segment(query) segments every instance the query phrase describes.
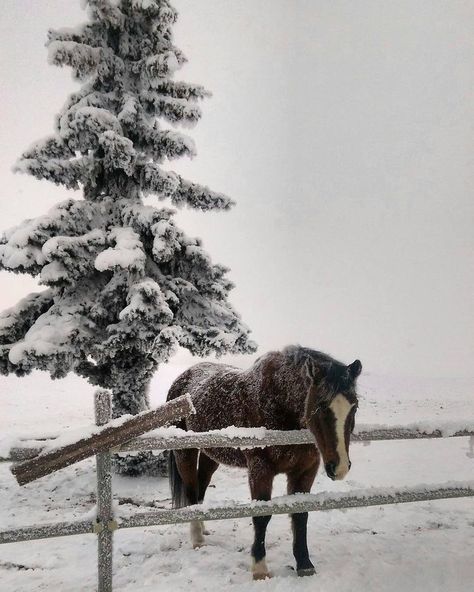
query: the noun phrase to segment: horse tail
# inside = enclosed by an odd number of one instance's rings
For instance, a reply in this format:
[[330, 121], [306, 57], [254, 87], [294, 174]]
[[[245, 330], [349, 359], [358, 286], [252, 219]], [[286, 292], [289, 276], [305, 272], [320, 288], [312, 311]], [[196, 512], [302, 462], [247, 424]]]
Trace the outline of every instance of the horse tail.
[[168, 472], [172, 503], [172, 508], [180, 508], [189, 505], [188, 497], [187, 497], [184, 483], [180, 473], [179, 472], [175, 452], [173, 451], [169, 451], [168, 458]]
[[[188, 477], [186, 469], [189, 464], [196, 465], [195, 463], [186, 462], [190, 454], [196, 453], [196, 461], [198, 450], [192, 451], [188, 449], [184, 450], [170, 450], [168, 454], [168, 474], [173, 508], [180, 508], [197, 502], [188, 498], [193, 496], [189, 489], [189, 483], [185, 483]], [[167, 397], [167, 401], [173, 400], [187, 391], [188, 383], [192, 372], [192, 368], [186, 371], [174, 381], [169, 390]], [[186, 430], [186, 420], [182, 419], [174, 424], [178, 428]], [[182, 468], [184, 476], [184, 481], [179, 469]], [[190, 475], [192, 481], [195, 481], [195, 475]], [[197, 471], [197, 466], [193, 469]]]
[[[185, 482], [179, 469], [180, 467], [185, 471], [184, 476], [187, 479], [186, 468], [189, 463], [186, 462], [187, 457], [192, 451], [188, 449], [184, 450], [168, 450], [168, 476], [171, 494], [172, 506], [174, 508], [179, 508], [190, 505], [196, 502], [189, 500], [189, 490]], [[186, 431], [186, 424], [184, 419], [183, 419], [175, 423], [175, 426]]]

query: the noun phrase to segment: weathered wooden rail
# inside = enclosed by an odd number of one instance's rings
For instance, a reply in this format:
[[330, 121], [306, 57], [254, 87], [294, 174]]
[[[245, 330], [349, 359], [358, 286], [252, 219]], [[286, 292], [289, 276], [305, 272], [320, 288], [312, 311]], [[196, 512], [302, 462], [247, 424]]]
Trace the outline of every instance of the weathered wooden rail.
[[[192, 506], [173, 510], [158, 510], [138, 512], [132, 516], [119, 518], [108, 528], [109, 532], [119, 529], [156, 526], [190, 522], [196, 520], [219, 520], [243, 518], [264, 515], [288, 514], [311, 511], [323, 511], [426, 501], [474, 496], [474, 481], [453, 483], [429, 486], [422, 489], [416, 488], [373, 488], [366, 490], [326, 494], [300, 494], [277, 497], [268, 502], [235, 503], [231, 506], [207, 505]], [[96, 522], [80, 520], [67, 523], [52, 523], [39, 526], [14, 529], [0, 533], [0, 543], [8, 543], [75, 535], [97, 533]]]
[[[176, 429], [167, 431], [166, 435], [152, 435], [135, 438], [116, 447], [115, 451], [123, 452], [157, 450], [174, 450], [190, 448], [208, 448], [231, 447], [244, 448], [263, 447], [280, 445], [284, 446], [291, 445], [314, 444], [314, 438], [309, 430], [284, 431], [255, 429], [236, 429], [229, 432], [224, 430], [202, 433], [185, 431]], [[452, 428], [447, 434], [445, 429], [435, 428], [431, 429], [416, 427], [400, 427], [368, 426], [351, 436], [351, 442], [366, 442], [386, 440], [425, 439], [470, 436], [474, 436], [474, 432], [466, 429], [457, 430]], [[0, 457], [0, 461], [10, 461], [17, 462], [32, 459], [42, 453], [46, 446], [50, 447], [54, 445], [55, 438], [24, 440], [22, 446], [16, 445], [11, 448], [8, 457]]]
[[[145, 433], [153, 429], [194, 412], [193, 406], [189, 394], [179, 397], [156, 409], [138, 414], [130, 417], [126, 416], [110, 422], [110, 414], [105, 416], [106, 410], [105, 405], [101, 403], [101, 395], [96, 400], [96, 422], [98, 427], [93, 429], [91, 433], [87, 434], [72, 442], [53, 441], [51, 450], [46, 445], [37, 456], [13, 466], [12, 472], [21, 486], [39, 478], [101, 452], [106, 452], [135, 437]], [[108, 393], [104, 391], [103, 398], [108, 398]]]
[[[274, 514], [329, 510], [474, 496], [474, 481], [449, 483], [438, 485], [397, 489], [391, 488], [372, 489], [340, 493], [300, 494], [276, 498], [268, 502], [254, 502], [229, 506], [215, 505], [203, 505], [173, 510], [156, 510], [139, 512], [126, 518], [114, 517], [112, 503], [111, 451], [127, 451], [222, 447], [259, 447], [281, 445], [312, 444], [315, 440], [307, 430], [284, 432], [261, 429], [230, 429], [205, 433], [188, 433], [172, 428], [165, 431], [158, 430], [147, 436], [134, 437], [165, 423], [174, 421], [193, 412], [191, 399], [184, 397], [146, 414], [117, 422], [110, 422], [110, 397], [106, 391], [97, 391], [95, 403], [97, 428], [73, 443], [62, 437], [56, 439], [28, 442], [26, 446], [13, 447], [8, 459], [25, 461], [11, 468], [19, 483], [27, 483], [91, 455], [96, 455], [97, 473], [97, 512], [95, 521], [85, 520], [29, 526], [0, 532], [0, 544], [92, 533], [98, 534], [98, 592], [112, 592], [112, 569], [113, 531], [119, 529], [181, 523], [197, 520], [216, 520]], [[474, 436], [474, 429], [449, 429], [448, 434], [442, 429], [424, 429], [416, 426], [387, 428], [382, 426], [371, 426], [353, 435], [354, 441], [436, 438], [452, 436]]]

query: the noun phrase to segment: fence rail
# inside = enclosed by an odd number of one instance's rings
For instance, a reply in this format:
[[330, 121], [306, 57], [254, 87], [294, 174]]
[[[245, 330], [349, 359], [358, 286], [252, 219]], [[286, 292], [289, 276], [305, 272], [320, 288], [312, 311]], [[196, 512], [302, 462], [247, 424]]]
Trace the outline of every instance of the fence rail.
[[[153, 410], [140, 413], [134, 416], [124, 416], [110, 421], [110, 394], [106, 391], [99, 391], [95, 402], [96, 408], [103, 415], [97, 416], [96, 425], [81, 431], [80, 435], [74, 430], [52, 442], [50, 446], [46, 446], [37, 457], [25, 461], [13, 466], [11, 470], [21, 486], [91, 456], [103, 452], [107, 452], [118, 447], [126, 441], [181, 418], [196, 413], [189, 395], [183, 395]], [[105, 415], [108, 408], [109, 414]]]
[[[155, 450], [176, 450], [190, 448], [220, 448], [224, 447], [249, 448], [275, 446], [314, 444], [314, 438], [309, 430], [299, 430], [287, 431], [236, 428], [230, 433], [223, 432], [191, 433], [176, 429], [168, 435], [152, 435], [135, 438], [117, 447], [115, 451], [125, 452]], [[389, 427], [375, 425], [351, 435], [351, 443], [390, 440], [421, 439], [444, 438], [469, 436], [474, 437], [474, 430], [465, 429], [459, 430], [447, 430], [443, 428], [423, 429], [415, 427], [407, 428], [397, 426]], [[34, 458], [42, 452], [46, 444], [51, 444], [55, 439], [43, 440], [25, 440], [25, 446], [13, 446], [10, 450], [8, 457], [0, 457], [0, 461], [10, 461], [17, 462]], [[253, 431], [257, 435], [249, 435]]]
[[[112, 592], [112, 558], [113, 530], [120, 529], [182, 523], [197, 520], [218, 520], [263, 515], [321, 511], [474, 496], [474, 481], [419, 487], [396, 489], [391, 488], [363, 490], [329, 494], [299, 494], [277, 498], [267, 502], [256, 502], [226, 506], [194, 506], [173, 510], [158, 510], [139, 512], [131, 516], [114, 519], [112, 507], [112, 482], [110, 450], [101, 450], [96, 454], [97, 472], [97, 517], [95, 521], [85, 520], [29, 526], [0, 532], [0, 544], [93, 533], [98, 534], [98, 592]], [[139, 437], [119, 445], [114, 451], [166, 450], [192, 448], [242, 447], [255, 447], [287, 445], [314, 444], [313, 435], [305, 430], [283, 432], [259, 429], [237, 429], [225, 431], [187, 434], [175, 429], [166, 433]], [[396, 427], [372, 426], [352, 436], [354, 442], [366, 442], [374, 440], [393, 440], [469, 436], [474, 437], [474, 429], [468, 428], [460, 430], [449, 429], [447, 435], [442, 426], [435, 429], [423, 429], [418, 426]], [[42, 440], [11, 449], [9, 460], [27, 460], [39, 455], [47, 444]], [[96, 424], [101, 427], [108, 422], [110, 417], [110, 401], [108, 393], [101, 390], [96, 393]]]
[[[474, 496], [474, 481], [429, 486], [398, 489], [376, 488], [339, 493], [325, 494], [300, 494], [277, 497], [268, 502], [254, 502], [229, 506], [193, 506], [172, 510], [156, 510], [136, 513], [132, 516], [118, 518], [116, 523], [108, 532], [118, 529], [157, 526], [190, 522], [196, 520], [210, 521], [214, 520], [233, 519], [274, 514], [286, 514], [313, 511], [323, 511], [352, 508], [457, 498]], [[68, 523], [47, 524], [0, 532], [0, 543], [16, 542], [64, 536], [86, 534], [96, 532], [96, 523], [89, 521], [77, 521]]]

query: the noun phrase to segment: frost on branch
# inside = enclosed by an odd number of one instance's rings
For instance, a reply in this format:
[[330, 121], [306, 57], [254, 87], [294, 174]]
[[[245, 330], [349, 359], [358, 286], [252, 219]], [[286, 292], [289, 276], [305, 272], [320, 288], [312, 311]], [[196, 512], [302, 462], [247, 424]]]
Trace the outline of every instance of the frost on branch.
[[132, 175], [135, 167], [136, 153], [133, 147], [132, 141], [113, 131], [109, 130], [102, 133], [99, 137], [99, 145], [103, 148], [104, 154], [104, 159], [103, 161], [104, 169], [112, 171], [116, 168], [121, 168], [127, 175]]
[[146, 255], [139, 237], [131, 228], [121, 228], [119, 227], [111, 229], [108, 239], [116, 244], [101, 252], [97, 257], [95, 261], [95, 268], [100, 271], [111, 270], [118, 268], [127, 269], [138, 272], [143, 271], [146, 258]]
[[3, 375], [12, 372], [21, 375], [26, 372], [19, 366], [11, 363], [9, 356], [11, 345], [16, 343], [22, 340], [29, 329], [39, 317], [51, 307], [53, 303], [53, 293], [50, 289], [42, 292], [30, 294], [18, 302], [16, 306], [6, 310], [0, 314], [0, 371]]
[[87, 316], [89, 298], [88, 293], [91, 287], [87, 281], [73, 289], [65, 290], [61, 296], [57, 296], [52, 304], [44, 313], [37, 317], [22, 339], [11, 345], [8, 357], [10, 362], [26, 373], [35, 368], [49, 371], [53, 378], [62, 377], [74, 368], [75, 363], [82, 358], [82, 351], [92, 339], [96, 329], [95, 325]]
[[147, 387], [153, 373], [181, 345], [197, 355], [252, 352], [255, 347], [248, 337], [249, 331], [227, 299], [232, 284], [227, 278], [227, 268], [214, 264], [198, 239], [189, 237], [176, 225], [171, 207], [155, 207], [159, 200], [167, 200], [170, 206], [209, 210], [227, 210], [234, 204], [227, 196], [186, 179], [169, 169], [174, 158], [196, 156], [194, 140], [179, 128], [195, 126], [201, 116], [200, 101], [210, 95], [202, 86], [174, 79], [187, 59], [174, 43], [172, 27], [178, 15], [167, 0], [85, 0], [89, 21], [76, 27], [49, 31], [47, 44], [50, 64], [69, 67], [82, 86], [68, 98], [55, 123], [54, 133], [27, 148], [17, 163], [16, 170], [82, 192], [52, 208], [49, 212], [5, 232], [0, 239], [0, 269], [33, 275], [48, 289], [27, 297], [0, 316], [0, 372], [24, 374], [38, 367], [57, 378], [73, 371], [88, 379], [91, 383], [113, 391], [113, 414], [136, 413], [147, 407]]
[[196, 105], [191, 103], [188, 99], [184, 99], [169, 97], [156, 92], [144, 91], [141, 95], [143, 104], [148, 113], [153, 115], [162, 117], [171, 123], [177, 123], [182, 122], [192, 126], [199, 120], [202, 114], [201, 109]]
[[96, 69], [101, 60], [101, 53], [100, 49], [84, 44], [73, 41], [53, 41], [49, 43], [48, 61], [51, 65], [68, 66], [72, 67], [74, 72], [75, 77], [81, 80], [86, 78]]
[[207, 187], [196, 184], [181, 178], [178, 188], [172, 196], [172, 203], [177, 206], [187, 205], [196, 209], [207, 210], [216, 209], [221, 209], [225, 210], [230, 208], [235, 203], [223, 194], [214, 192]]

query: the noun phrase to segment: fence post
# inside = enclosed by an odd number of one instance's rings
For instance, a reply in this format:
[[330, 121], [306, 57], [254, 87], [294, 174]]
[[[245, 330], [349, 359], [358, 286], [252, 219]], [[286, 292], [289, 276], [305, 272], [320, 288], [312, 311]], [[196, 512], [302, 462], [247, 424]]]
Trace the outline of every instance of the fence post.
[[[112, 501], [112, 482], [111, 459], [110, 450], [96, 454], [97, 482], [97, 514], [96, 531], [98, 535], [98, 592], [112, 592], [113, 548], [113, 533], [114, 527]], [[111, 397], [108, 391], [99, 389], [95, 393], [95, 419], [97, 425], [103, 425], [110, 421], [111, 415]]]

